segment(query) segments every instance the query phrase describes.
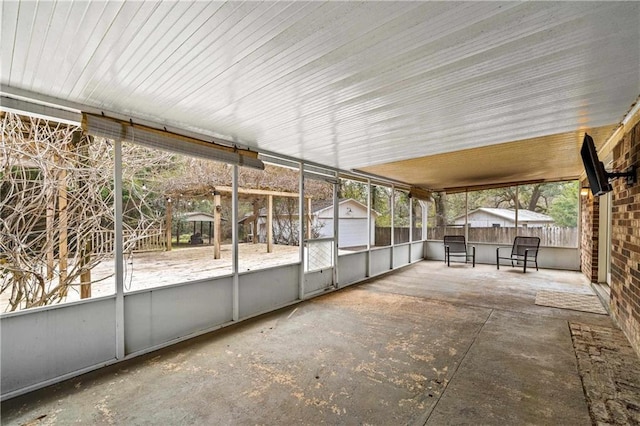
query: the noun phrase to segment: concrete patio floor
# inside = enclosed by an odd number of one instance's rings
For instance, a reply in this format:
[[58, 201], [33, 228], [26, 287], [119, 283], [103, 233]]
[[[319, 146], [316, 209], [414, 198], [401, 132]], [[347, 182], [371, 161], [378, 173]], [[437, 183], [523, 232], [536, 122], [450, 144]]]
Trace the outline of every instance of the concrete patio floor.
[[592, 424], [572, 342], [569, 321], [596, 327], [614, 327], [610, 316], [534, 305], [536, 293], [541, 290], [592, 293], [585, 277], [577, 272], [543, 270], [526, 272], [509, 267], [496, 271], [495, 266], [454, 264], [449, 268], [441, 262], [423, 261], [392, 273], [122, 363], [120, 363], [2, 403], [2, 425], [87, 424], [149, 425], [294, 424], [421, 424], [519, 424], [581, 425]]

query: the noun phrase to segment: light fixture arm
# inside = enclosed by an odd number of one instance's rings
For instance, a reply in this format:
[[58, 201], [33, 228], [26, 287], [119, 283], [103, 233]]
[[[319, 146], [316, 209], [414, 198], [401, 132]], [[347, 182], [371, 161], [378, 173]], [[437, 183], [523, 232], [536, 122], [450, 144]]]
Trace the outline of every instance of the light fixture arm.
[[621, 178], [626, 178], [627, 185], [634, 185], [637, 181], [636, 165], [632, 165], [624, 172], [610, 172], [606, 171], [606, 177], [610, 180]]

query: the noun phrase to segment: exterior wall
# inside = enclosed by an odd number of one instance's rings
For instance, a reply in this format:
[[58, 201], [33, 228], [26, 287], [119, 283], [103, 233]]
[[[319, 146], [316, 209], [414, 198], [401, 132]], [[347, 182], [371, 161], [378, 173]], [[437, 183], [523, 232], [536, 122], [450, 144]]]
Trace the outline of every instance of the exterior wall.
[[[514, 227], [515, 225], [513, 221], [484, 212], [476, 212], [468, 214], [468, 222], [470, 227], [491, 227], [495, 224], [499, 224], [501, 228], [502, 227]], [[455, 221], [455, 225], [464, 225], [465, 221], [464, 217]]]
[[[368, 242], [368, 237], [366, 233], [367, 211], [367, 207], [353, 200], [344, 200], [339, 205], [339, 248], [347, 247], [366, 246]], [[333, 237], [333, 207], [329, 207], [317, 212], [314, 216], [314, 224], [319, 227], [320, 238]], [[372, 212], [370, 232], [371, 244], [375, 245], [375, 220], [376, 214]]]
[[[611, 291], [609, 305], [612, 316], [629, 339], [636, 352], [640, 354], [640, 182], [628, 187], [625, 179], [617, 179], [613, 181], [612, 206], [611, 277]], [[597, 282], [598, 276], [599, 199], [595, 198], [590, 194], [581, 198], [581, 224], [582, 228], [581, 245], [581, 270], [593, 282]], [[613, 150], [613, 170], [624, 171], [632, 164], [640, 168], [640, 114], [636, 114], [621, 132], [622, 136]], [[582, 187], [588, 186], [586, 180], [581, 182]]]
[[[339, 218], [339, 241], [338, 248], [348, 247], [365, 246], [368, 244], [367, 227], [367, 219], [366, 218]], [[325, 219], [319, 218], [314, 224], [319, 227], [319, 238], [328, 238], [333, 237], [334, 228], [333, 225], [333, 219]], [[373, 245], [375, 241], [375, 225], [373, 217], [370, 227], [370, 233]]]
[[[612, 214], [611, 283], [611, 298], [610, 305], [612, 314], [631, 342], [637, 353], [640, 353], [640, 182], [628, 187], [624, 179], [617, 179], [614, 183]], [[613, 150], [614, 166], [615, 170], [624, 171], [632, 164], [640, 168], [640, 122], [636, 122], [635, 126], [629, 131], [625, 133], [622, 140]]]
[[[367, 208], [361, 204], [351, 200], [340, 202], [339, 207], [339, 217], [344, 219], [357, 218], [367, 218]], [[317, 212], [317, 217], [325, 219], [333, 219], [333, 207], [330, 207]]]
[[[581, 253], [581, 271], [594, 283], [598, 281], [598, 249], [599, 227], [599, 198], [593, 196], [589, 190], [589, 194], [585, 196], [581, 196], [581, 229], [582, 229], [580, 241]], [[581, 182], [581, 187], [588, 187], [588, 183], [586, 179]]]
[[[491, 227], [495, 224], [497, 224], [501, 227], [515, 227], [515, 222], [509, 219], [483, 212], [475, 212], [468, 215], [468, 223], [470, 227]], [[523, 225], [530, 227], [539, 227], [552, 226], [553, 222], [543, 221], [529, 221], [519, 220], [519, 228], [523, 227]], [[465, 221], [464, 217], [460, 219], [456, 219], [454, 223], [457, 225], [464, 225]]]

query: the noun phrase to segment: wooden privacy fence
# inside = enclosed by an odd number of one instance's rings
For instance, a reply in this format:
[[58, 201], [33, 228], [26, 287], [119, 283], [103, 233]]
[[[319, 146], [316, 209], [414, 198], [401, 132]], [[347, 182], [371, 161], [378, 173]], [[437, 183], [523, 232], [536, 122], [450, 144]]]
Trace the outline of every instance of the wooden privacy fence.
[[[516, 236], [526, 236], [539, 237], [541, 241], [541, 246], [569, 247], [577, 247], [578, 241], [578, 232], [577, 227], [524, 227], [520, 228], [508, 227], [492, 228], [494, 227], [469, 227], [468, 242], [511, 244]], [[434, 227], [428, 229], [428, 239], [433, 240], [442, 240], [445, 235], [464, 235], [464, 227], [460, 226], [448, 226], [444, 227]]]
[[[391, 244], [391, 227], [375, 227], [375, 246], [387, 246]], [[409, 237], [410, 227], [396, 227], [394, 230], [394, 240], [395, 244], [399, 244], [409, 242]], [[422, 228], [413, 228], [413, 241], [420, 241], [422, 238]]]
[[[123, 231], [124, 251], [129, 252], [162, 251], [166, 250], [166, 232], [162, 229], [149, 229], [143, 234], [133, 231]], [[111, 230], [94, 231], [92, 244], [94, 253], [113, 253], [115, 246], [115, 232]]]

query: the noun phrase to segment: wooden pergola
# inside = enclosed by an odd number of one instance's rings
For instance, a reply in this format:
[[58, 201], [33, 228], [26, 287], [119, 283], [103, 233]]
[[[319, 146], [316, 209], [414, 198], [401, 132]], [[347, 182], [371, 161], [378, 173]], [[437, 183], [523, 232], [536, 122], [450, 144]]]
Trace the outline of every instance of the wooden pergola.
[[[204, 195], [213, 193], [214, 201], [214, 207], [213, 211], [214, 219], [213, 231], [214, 259], [220, 259], [221, 235], [221, 193], [230, 194], [234, 193], [232, 187], [226, 186], [215, 186], [212, 191], [210, 187], [205, 191], [194, 191], [186, 197], [206, 197], [210, 195]], [[297, 198], [300, 194], [290, 192], [242, 188], [238, 188], [238, 194], [246, 196], [267, 196], [267, 253], [273, 253], [273, 197], [280, 197]], [[168, 251], [172, 250], [172, 203], [168, 201], [166, 213], [166, 246]], [[307, 238], [311, 238], [311, 197], [305, 197], [306, 208]], [[181, 194], [167, 194], [167, 199], [171, 200], [175, 197], [185, 198], [182, 192]], [[258, 212], [254, 212], [257, 220]], [[255, 244], [258, 238], [254, 238]]]

